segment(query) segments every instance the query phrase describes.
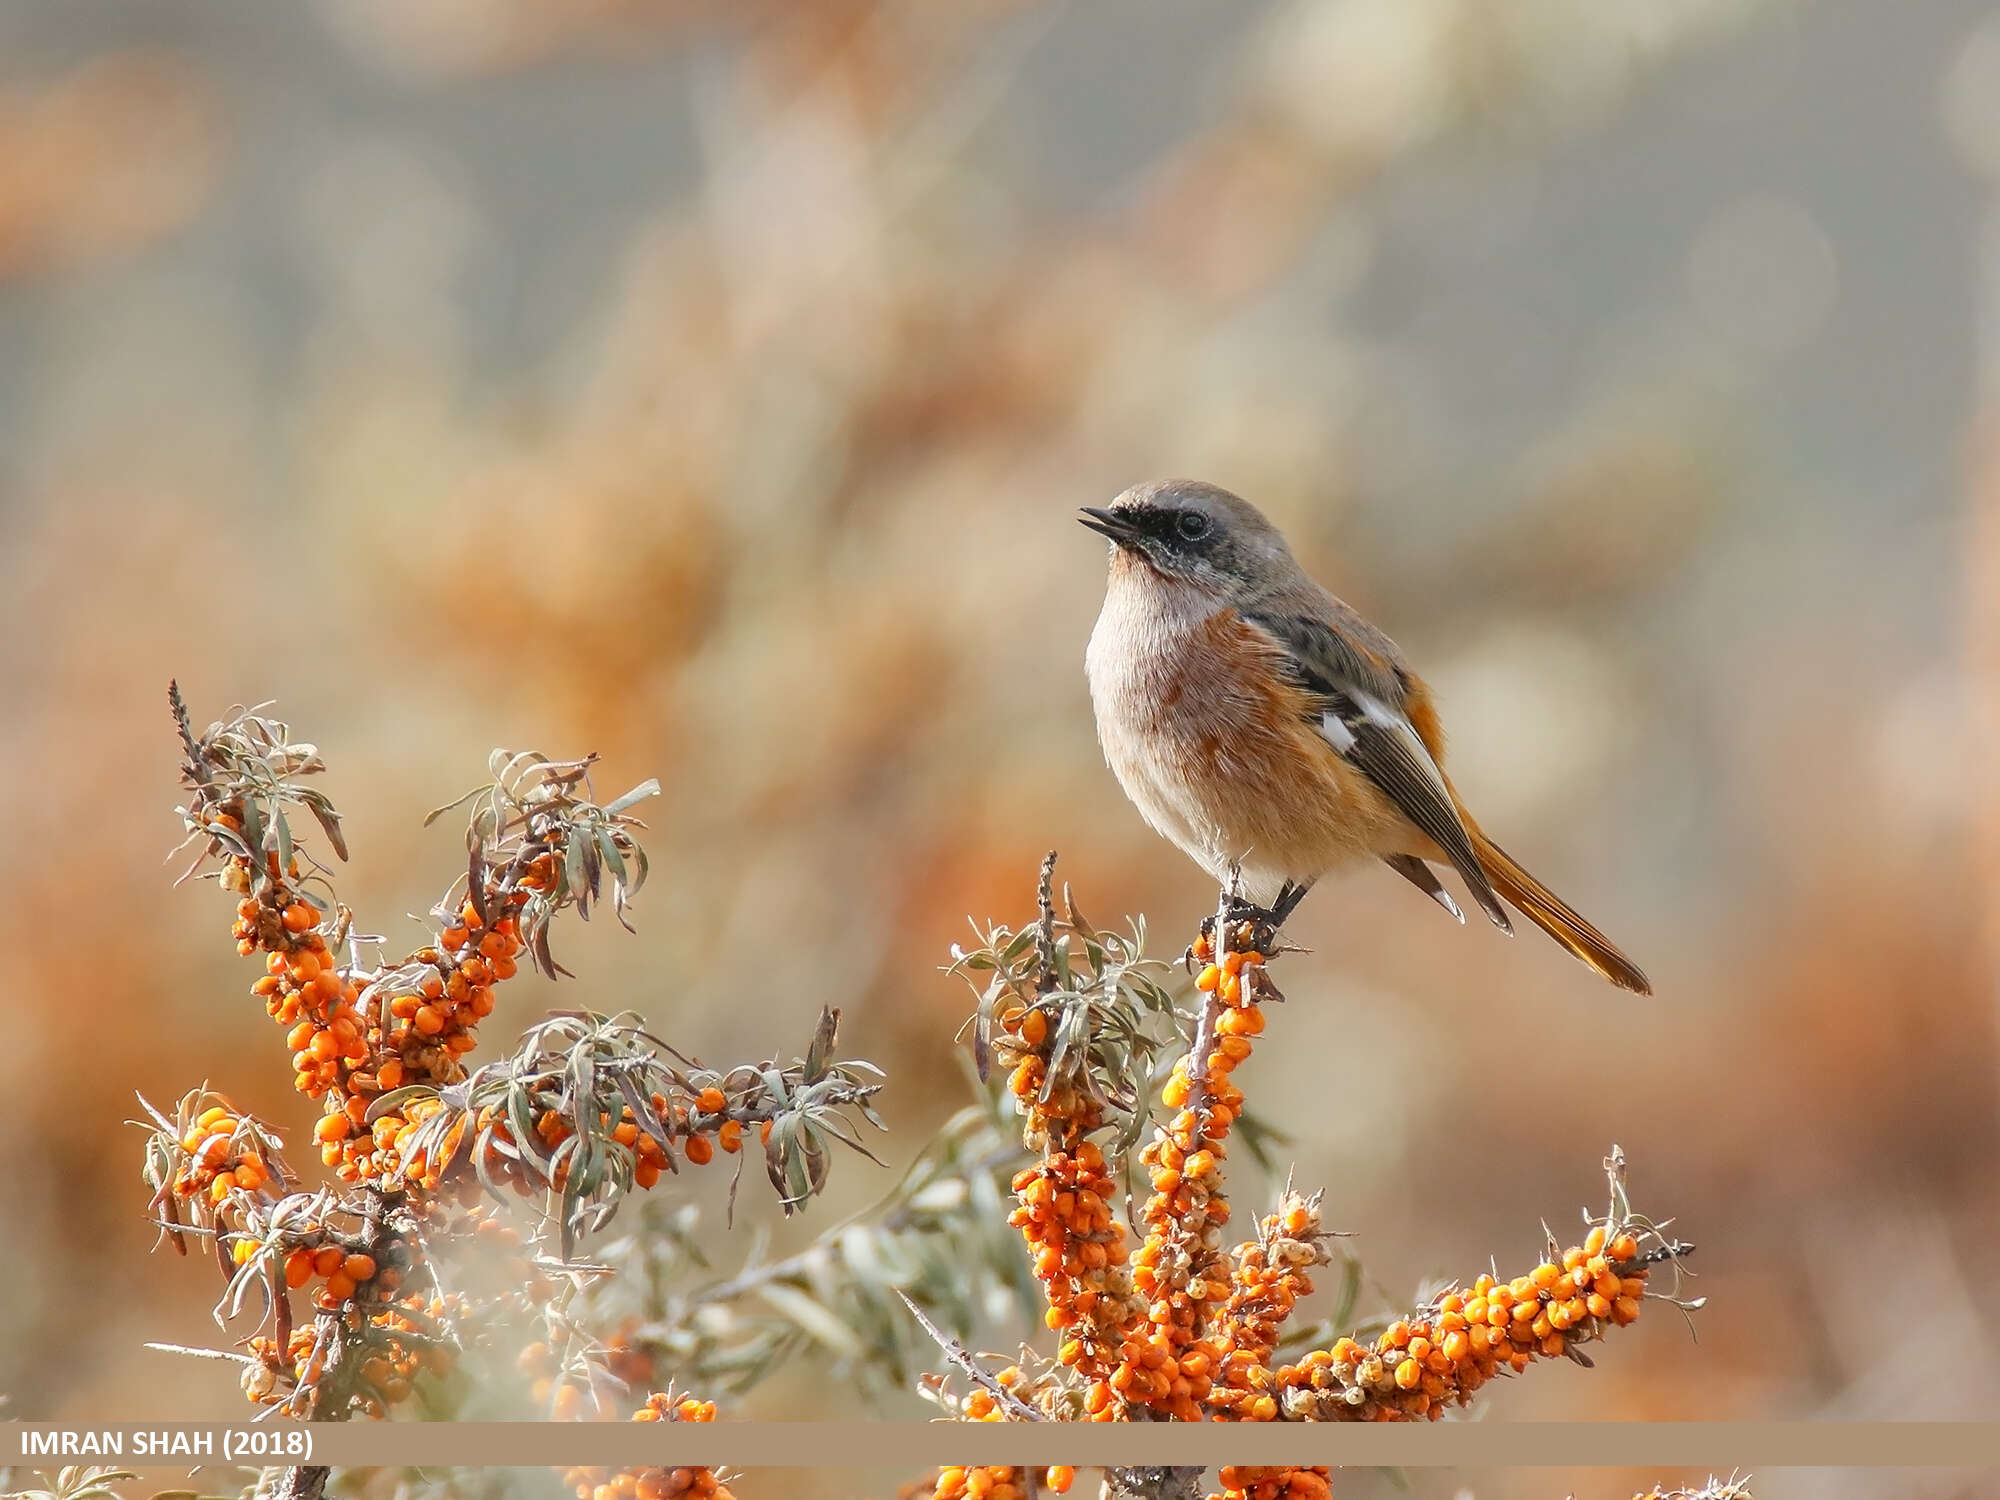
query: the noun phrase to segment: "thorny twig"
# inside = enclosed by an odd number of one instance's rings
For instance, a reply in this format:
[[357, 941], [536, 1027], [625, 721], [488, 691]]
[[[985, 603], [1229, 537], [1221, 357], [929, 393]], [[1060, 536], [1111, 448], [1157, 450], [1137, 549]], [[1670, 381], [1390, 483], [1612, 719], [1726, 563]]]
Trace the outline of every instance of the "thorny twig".
[[1042, 1414], [1017, 1396], [982, 1366], [959, 1341], [942, 1331], [906, 1293], [899, 1290], [897, 1294], [913, 1316], [936, 1343], [947, 1359], [999, 1402], [1016, 1421], [1040, 1421], [1044, 1419]]

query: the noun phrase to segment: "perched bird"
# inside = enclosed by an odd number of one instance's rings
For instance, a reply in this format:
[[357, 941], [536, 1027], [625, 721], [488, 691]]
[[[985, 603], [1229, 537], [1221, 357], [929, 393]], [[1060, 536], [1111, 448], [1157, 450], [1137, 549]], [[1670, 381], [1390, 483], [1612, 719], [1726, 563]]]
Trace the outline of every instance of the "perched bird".
[[1430, 865], [1450, 865], [1494, 924], [1512, 933], [1504, 900], [1613, 985], [1650, 994], [1648, 979], [1611, 941], [1483, 834], [1442, 770], [1443, 736], [1431, 694], [1390, 639], [1305, 574], [1277, 529], [1250, 503], [1206, 482], [1171, 480], [1134, 486], [1106, 508], [1085, 508], [1080, 520], [1112, 542], [1106, 599], [1087, 650], [1087, 672], [1102, 746], [1112, 771], [1147, 821], [1221, 882], [1240, 870], [1243, 896], [1281, 923], [1320, 875], [1364, 858], [1378, 858], [1462, 921], [1464, 917]]

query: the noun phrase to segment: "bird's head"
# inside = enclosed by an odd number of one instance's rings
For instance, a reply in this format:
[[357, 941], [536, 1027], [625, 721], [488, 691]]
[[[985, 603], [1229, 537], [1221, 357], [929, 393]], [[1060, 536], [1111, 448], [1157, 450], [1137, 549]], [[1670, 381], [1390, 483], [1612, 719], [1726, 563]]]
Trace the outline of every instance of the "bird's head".
[[1159, 575], [1195, 584], [1233, 601], [1257, 597], [1289, 584], [1298, 571], [1283, 536], [1252, 504], [1216, 486], [1195, 480], [1165, 480], [1136, 485], [1119, 495], [1108, 507], [1084, 507], [1079, 522], [1109, 539], [1114, 547], [1114, 571], [1121, 558], [1141, 562]]

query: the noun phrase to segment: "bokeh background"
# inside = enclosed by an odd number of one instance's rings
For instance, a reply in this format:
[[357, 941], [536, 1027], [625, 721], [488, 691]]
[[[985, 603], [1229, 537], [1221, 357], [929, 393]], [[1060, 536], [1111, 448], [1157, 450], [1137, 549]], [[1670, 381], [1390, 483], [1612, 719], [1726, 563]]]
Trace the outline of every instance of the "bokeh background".
[[[1616, 995], [1540, 938], [1456, 927], [1386, 872], [1328, 883], [1303, 908], [1280, 1034], [1244, 1075], [1384, 1287], [1520, 1261], [1601, 1194], [1600, 1156], [1622, 1143], [1638, 1203], [1699, 1243], [1700, 1338], [1656, 1315], [1602, 1353], [1492, 1390], [1488, 1418], [1983, 1417], [2000, 1408], [1995, 962], [2000, 807], [1986, 707], [2000, 690], [2000, 449], [1980, 412], [2000, 389], [2000, 10], [1971, 1], [1519, 0], [1074, 0], [324, 0], [298, 5], [0, 0], [0, 731], [10, 830], [0, 849], [6, 1044], [0, 1051], [0, 1388], [22, 1416], [237, 1415], [230, 1374], [143, 1351], [144, 1339], [211, 1342], [212, 1267], [147, 1255], [132, 1091], [165, 1101], [205, 1078], [261, 1113], [304, 1123], [213, 891], [170, 887], [176, 784], [163, 687], [177, 673], [201, 722], [266, 697], [324, 750], [355, 854], [341, 889], [372, 929], [402, 935], [461, 862], [455, 835], [419, 815], [477, 781], [493, 745], [603, 754], [606, 790], [662, 777], [639, 932], [572, 930], [567, 990], [523, 977], [493, 1026], [563, 1003], [638, 1007], [683, 1048], [715, 1061], [798, 1049], [823, 1002], [846, 1009], [845, 1046], [890, 1068], [891, 1158], [905, 1160], [963, 1095], [953, 1041], [968, 995], [936, 970], [971, 915], [1020, 919], [1048, 846], [1094, 917], [1144, 910], [1173, 947], [1213, 893], [1122, 799], [1098, 755], [1081, 668], [1104, 558], [1072, 514], [1147, 476], [1199, 474], [1258, 499], [1322, 580], [1386, 625], [1437, 685], [1454, 731], [1454, 776], [1486, 824], [1645, 962], [1658, 997]], [[1759, 1495], [1974, 1494], [1965, 1476], [1771, 1476]], [[761, 1415], [889, 1414], [800, 1370], [742, 1408]], [[1560, 1494], [1561, 1478], [1411, 1476], [1416, 1494]], [[891, 1175], [845, 1159], [821, 1222], [866, 1205]], [[749, 1190], [726, 1264], [770, 1209]], [[854, 1493], [831, 1476], [743, 1493]]]

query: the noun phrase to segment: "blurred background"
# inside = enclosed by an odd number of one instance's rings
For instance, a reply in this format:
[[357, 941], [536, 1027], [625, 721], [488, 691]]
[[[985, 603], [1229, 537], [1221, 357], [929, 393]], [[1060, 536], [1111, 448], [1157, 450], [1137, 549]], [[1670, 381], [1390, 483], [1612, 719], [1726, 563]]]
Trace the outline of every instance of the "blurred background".
[[[1214, 893], [1124, 802], [1097, 752], [1081, 664], [1105, 557], [1073, 512], [1148, 476], [1201, 475], [1258, 500], [1321, 579], [1393, 633], [1437, 686], [1454, 731], [1454, 777], [1487, 826], [1644, 962], [1657, 998], [1617, 995], [1543, 939], [1456, 926], [1384, 871], [1327, 882], [1303, 908], [1273, 1045], [1241, 1075], [1384, 1288], [1523, 1263], [1603, 1195], [1599, 1158], [1620, 1142], [1637, 1204], [1698, 1244], [1699, 1342], [1666, 1310], [1604, 1347], [1596, 1372], [1565, 1365], [1490, 1390], [1488, 1418], [1964, 1418], [2000, 1410], [1995, 962], [2000, 807], [1987, 706], [2000, 692], [2000, 11], [1988, 2], [1479, 0], [959, 0], [323, 0], [297, 5], [0, 0], [0, 740], [14, 831], [0, 848], [8, 1045], [0, 1051], [0, 1388], [24, 1417], [239, 1415], [231, 1372], [143, 1351], [147, 1338], [212, 1343], [213, 1267], [147, 1254], [133, 1090], [165, 1103], [203, 1080], [282, 1122], [309, 1119], [227, 938], [228, 903], [161, 862], [180, 834], [165, 681], [178, 674], [200, 723], [266, 697], [325, 753], [354, 854], [340, 888], [367, 928], [401, 938], [463, 862], [455, 833], [419, 817], [481, 779], [493, 745], [603, 754], [602, 791], [661, 776], [637, 938], [601, 921], [557, 944], [577, 981], [510, 985], [492, 1025], [512, 1029], [554, 1004], [638, 1008], [683, 1049], [718, 1063], [801, 1049], [823, 1002], [845, 1008], [844, 1048], [890, 1069], [891, 1160], [905, 1161], [964, 1094], [953, 1038], [970, 996], [937, 970], [971, 917], [1022, 920], [1047, 846], [1097, 920], [1143, 910], [1172, 951]], [[798, 1370], [736, 1407], [764, 1416], [901, 1415]], [[1974, 1494], [1965, 1476], [1771, 1476], [1758, 1495]], [[893, 1176], [850, 1157], [798, 1236], [866, 1205]], [[1415, 1476], [1414, 1494], [1561, 1494], [1563, 1476]], [[848, 1481], [766, 1477], [743, 1495], [855, 1493]], [[720, 1265], [775, 1215], [753, 1182]]]

